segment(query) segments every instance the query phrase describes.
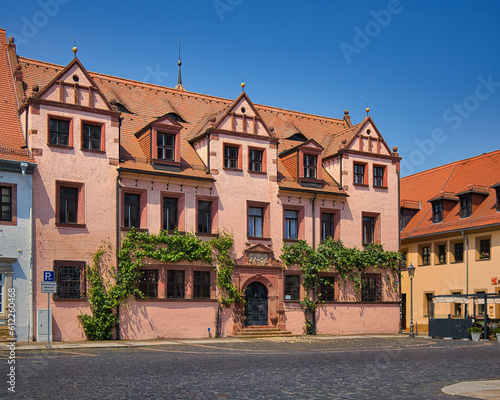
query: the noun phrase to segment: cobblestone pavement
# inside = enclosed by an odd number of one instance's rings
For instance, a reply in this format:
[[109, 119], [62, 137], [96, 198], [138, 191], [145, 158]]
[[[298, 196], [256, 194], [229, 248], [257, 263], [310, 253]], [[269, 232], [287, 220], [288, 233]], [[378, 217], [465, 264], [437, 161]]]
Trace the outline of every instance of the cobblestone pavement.
[[0, 352], [0, 371], [3, 375], [0, 398], [67, 400], [92, 399], [243, 399], [302, 399], [464, 399], [443, 394], [440, 388], [463, 381], [500, 379], [500, 344], [493, 342], [473, 342], [399, 337], [343, 339], [298, 337], [273, 339], [176, 341], [154, 346], [121, 348], [86, 348], [16, 351], [15, 395], [7, 391], [9, 376], [8, 352]]

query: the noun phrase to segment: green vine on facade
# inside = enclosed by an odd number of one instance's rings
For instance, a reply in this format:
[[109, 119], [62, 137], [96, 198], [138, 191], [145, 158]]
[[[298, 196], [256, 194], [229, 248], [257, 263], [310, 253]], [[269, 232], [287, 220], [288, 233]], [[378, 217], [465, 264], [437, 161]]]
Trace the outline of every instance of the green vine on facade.
[[242, 295], [232, 281], [235, 262], [231, 255], [234, 241], [231, 235], [225, 232], [209, 241], [204, 241], [190, 233], [182, 234], [176, 231], [173, 235], [161, 230], [158, 235], [145, 232], [138, 232], [133, 229], [123, 238], [118, 254], [118, 269], [112, 270], [109, 282], [104, 283], [104, 277], [110, 270], [105, 268], [103, 258], [110, 246], [101, 246], [93, 255], [93, 266], [87, 266], [88, 287], [88, 298], [92, 315], [80, 315], [79, 318], [88, 340], [110, 340], [118, 322], [117, 308], [133, 294], [137, 297], [144, 298], [144, 294], [138, 289], [138, 284], [144, 259], [153, 259], [171, 263], [188, 262], [199, 262], [212, 266], [217, 272], [216, 284], [219, 294], [218, 300], [220, 308], [229, 306], [233, 303], [242, 299]]
[[388, 270], [392, 283], [391, 287], [396, 291], [397, 287], [401, 257], [400, 252], [384, 251], [382, 246], [378, 244], [370, 244], [363, 250], [345, 247], [340, 240], [336, 241], [330, 238], [318, 246], [316, 251], [303, 240], [289, 246], [285, 244], [280, 257], [285, 266], [298, 265], [302, 270], [305, 298], [301, 303], [305, 308], [305, 328], [308, 335], [316, 335], [316, 312], [318, 304], [322, 303], [321, 286], [329, 284], [320, 273], [329, 271], [337, 272], [345, 282], [349, 281], [353, 282], [356, 293], [361, 290], [363, 276], [370, 270], [375, 271], [380, 268], [384, 268]]

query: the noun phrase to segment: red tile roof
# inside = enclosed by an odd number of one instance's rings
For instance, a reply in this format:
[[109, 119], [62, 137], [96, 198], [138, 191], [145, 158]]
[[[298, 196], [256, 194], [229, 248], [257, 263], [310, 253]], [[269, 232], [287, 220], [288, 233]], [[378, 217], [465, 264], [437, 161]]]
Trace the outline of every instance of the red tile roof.
[[27, 161], [34, 162], [28, 150], [23, 148], [25, 142], [18, 113], [18, 104], [13, 82], [13, 77], [8, 52], [8, 45], [5, 30], [0, 29], [0, 159], [16, 161]]
[[[401, 198], [421, 203], [422, 207], [410, 221], [401, 234], [402, 240], [425, 235], [477, 227], [500, 223], [500, 212], [496, 212], [496, 191], [493, 184], [500, 180], [500, 149], [489, 153], [444, 165], [439, 167], [421, 172], [401, 179]], [[456, 194], [464, 194], [469, 192], [487, 194], [469, 218], [460, 218], [460, 205]], [[432, 206], [429, 200], [449, 197], [457, 202], [453, 209], [449, 212], [441, 223], [432, 223]]]

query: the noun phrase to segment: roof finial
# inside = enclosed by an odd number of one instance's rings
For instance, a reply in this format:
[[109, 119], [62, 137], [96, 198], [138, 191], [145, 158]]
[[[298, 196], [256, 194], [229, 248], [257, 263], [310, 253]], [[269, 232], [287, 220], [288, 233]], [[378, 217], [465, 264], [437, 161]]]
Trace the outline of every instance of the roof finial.
[[175, 88], [176, 89], [181, 90], [185, 90], [182, 84], [181, 72], [181, 68], [182, 62], [181, 63], [180, 45], [180, 37], [179, 40], [179, 51], [178, 70], [178, 82]]
[[366, 111], [368, 117], [370, 109], [368, 106], [368, 100], [367, 102], [367, 107], [365, 111]]
[[72, 49], [72, 50], [74, 54], [74, 58], [76, 58], [76, 55], [78, 50], [76, 46], [76, 38], [74, 38], [74, 45]]
[[245, 88], [244, 75], [242, 75], [242, 81], [240, 85], [242, 89], [242, 92], [246, 91], [245, 90]]

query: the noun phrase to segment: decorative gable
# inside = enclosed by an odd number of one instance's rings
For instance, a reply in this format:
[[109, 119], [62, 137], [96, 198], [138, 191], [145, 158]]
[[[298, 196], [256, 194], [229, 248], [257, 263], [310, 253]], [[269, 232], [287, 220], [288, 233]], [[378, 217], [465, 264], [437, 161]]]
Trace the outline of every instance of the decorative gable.
[[394, 155], [391, 151], [377, 128], [369, 116], [359, 126], [359, 128], [347, 143], [345, 148], [352, 150], [380, 155], [385, 155], [389, 156]]
[[273, 250], [266, 246], [261, 244], [257, 244], [248, 248], [243, 251], [244, 255], [235, 261], [239, 265], [269, 266], [280, 266], [279, 262], [275, 259]]
[[72, 62], [67, 65], [42, 91], [34, 96], [34, 99], [63, 103], [70, 105], [86, 107], [108, 111], [113, 111], [112, 107], [81, 63], [78, 58], [74, 58]]
[[273, 137], [273, 136], [258, 112], [244, 91], [242, 93], [215, 123], [214, 129], [246, 134]]
[[280, 157], [283, 164], [293, 178], [302, 184], [302, 186], [308, 187], [321, 188], [322, 186], [322, 155], [323, 147], [317, 143], [314, 139], [311, 139], [281, 154]]

